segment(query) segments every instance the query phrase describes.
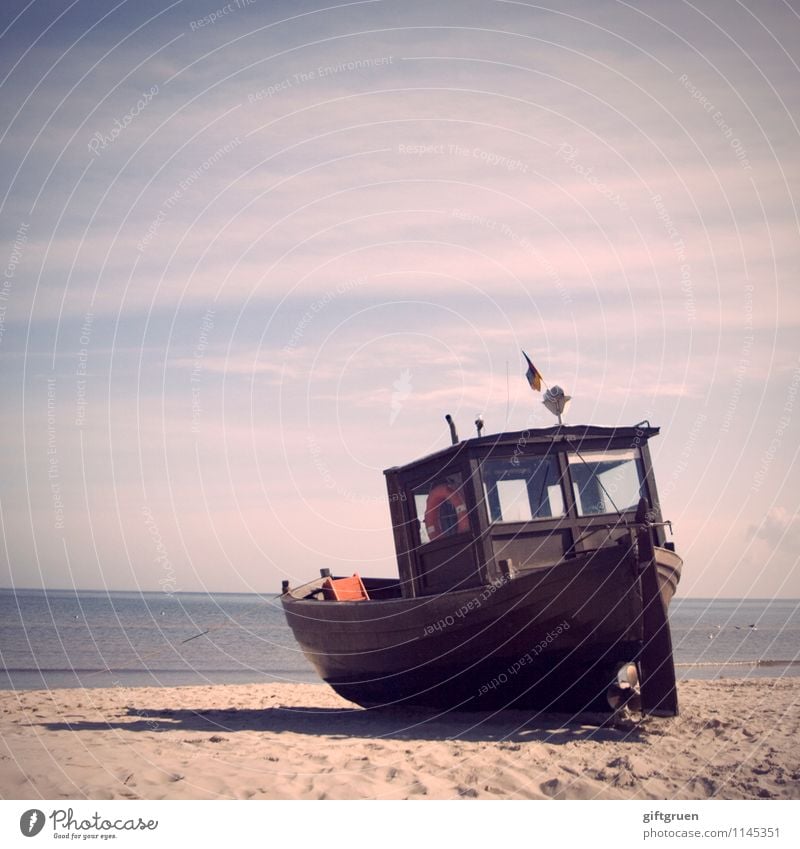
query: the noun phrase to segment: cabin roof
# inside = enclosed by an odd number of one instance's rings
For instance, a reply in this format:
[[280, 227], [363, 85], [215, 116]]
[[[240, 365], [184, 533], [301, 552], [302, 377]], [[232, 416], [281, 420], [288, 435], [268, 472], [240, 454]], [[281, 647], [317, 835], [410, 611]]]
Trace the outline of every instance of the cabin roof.
[[439, 459], [444, 460], [466, 451], [469, 457], [479, 457], [491, 451], [507, 449], [512, 450], [520, 444], [564, 442], [563, 450], [569, 450], [570, 447], [587, 450], [614, 441], [629, 441], [632, 446], [639, 444], [658, 434], [661, 428], [651, 426], [646, 420], [635, 425], [627, 427], [607, 427], [587, 425], [558, 425], [548, 428], [532, 428], [521, 431], [498, 433], [468, 439], [405, 464], [384, 470], [384, 474], [403, 472]]

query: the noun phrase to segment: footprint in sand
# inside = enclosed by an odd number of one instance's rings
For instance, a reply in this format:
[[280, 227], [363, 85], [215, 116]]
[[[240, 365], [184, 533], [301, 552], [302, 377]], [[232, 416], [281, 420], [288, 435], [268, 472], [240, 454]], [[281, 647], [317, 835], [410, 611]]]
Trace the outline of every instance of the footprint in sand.
[[484, 785], [484, 792], [493, 795], [507, 795], [507, 791], [499, 787], [487, 784], [488, 785]]
[[707, 797], [713, 797], [716, 793], [717, 787], [715, 782], [707, 778], [701, 776], [693, 779], [690, 783], [690, 787], [695, 788], [699, 786], [703, 793]]
[[414, 779], [408, 790], [408, 796], [428, 796], [428, 788], [418, 780]]
[[547, 796], [551, 798], [557, 798], [562, 793], [561, 782], [556, 777], [547, 781], [540, 783], [540, 790]]

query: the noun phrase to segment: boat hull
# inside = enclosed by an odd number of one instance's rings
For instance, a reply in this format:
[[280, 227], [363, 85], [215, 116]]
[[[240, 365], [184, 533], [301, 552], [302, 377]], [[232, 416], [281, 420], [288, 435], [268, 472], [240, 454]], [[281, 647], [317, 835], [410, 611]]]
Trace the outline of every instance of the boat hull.
[[667, 610], [677, 589], [677, 585], [680, 580], [683, 563], [682, 558], [672, 550], [659, 547], [654, 547], [657, 575], [662, 602]]
[[[607, 691], [621, 665], [636, 660], [644, 639], [640, 571], [634, 550], [618, 546], [583, 554], [550, 567], [524, 573], [498, 584], [423, 597], [328, 603], [308, 597], [315, 584], [282, 595], [282, 601], [289, 625], [302, 649], [323, 680], [345, 698], [363, 706], [409, 704], [439, 709], [488, 710], [511, 708], [569, 711], [608, 710]], [[661, 595], [667, 604], [674, 590], [675, 570], [661, 569], [657, 559]]]

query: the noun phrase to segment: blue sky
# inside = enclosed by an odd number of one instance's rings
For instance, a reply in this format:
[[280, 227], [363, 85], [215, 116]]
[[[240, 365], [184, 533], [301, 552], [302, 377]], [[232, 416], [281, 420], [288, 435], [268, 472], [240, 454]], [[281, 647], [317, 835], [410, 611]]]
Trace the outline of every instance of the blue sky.
[[663, 505], [686, 563], [682, 593], [703, 596], [800, 596], [797, 447], [800, 424], [800, 244], [797, 215], [800, 17], [793, 3], [464, 2], [216, 3], [6, 3], [0, 13], [2, 276], [0, 298], [3, 464], [0, 504], [3, 584], [156, 589], [169, 577], [179, 590], [276, 591], [284, 577], [299, 583], [323, 567], [375, 575], [395, 573], [382, 470], [448, 443], [443, 413], [452, 412], [465, 436], [479, 411], [492, 431], [552, 424], [523, 378], [522, 346], [548, 379], [574, 395], [570, 422], [629, 425], [646, 418], [663, 429], [652, 445]]

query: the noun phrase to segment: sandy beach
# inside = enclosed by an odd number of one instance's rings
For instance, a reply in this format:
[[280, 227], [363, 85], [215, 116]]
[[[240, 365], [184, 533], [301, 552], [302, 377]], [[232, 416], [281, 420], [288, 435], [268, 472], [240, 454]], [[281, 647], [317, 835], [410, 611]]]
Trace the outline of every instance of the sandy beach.
[[175, 798], [354, 799], [614, 799], [799, 798], [800, 790], [800, 678], [746, 680], [690, 681], [680, 684], [681, 716], [673, 719], [622, 720], [615, 725], [598, 725], [596, 717], [532, 716], [518, 712], [437, 716], [414, 710], [365, 711], [346, 702], [324, 685], [299, 684], [144, 688], [73, 689], [0, 693], [0, 796], [7, 799], [171, 799]]

